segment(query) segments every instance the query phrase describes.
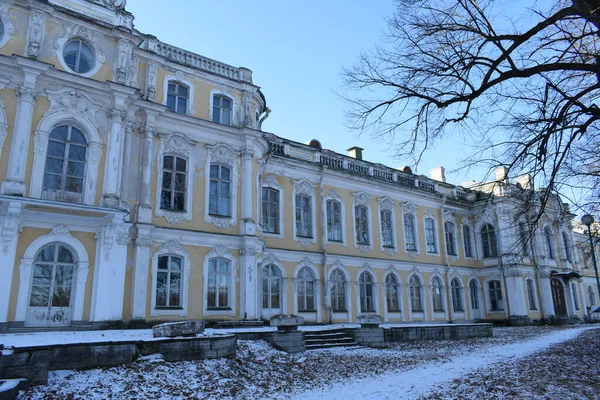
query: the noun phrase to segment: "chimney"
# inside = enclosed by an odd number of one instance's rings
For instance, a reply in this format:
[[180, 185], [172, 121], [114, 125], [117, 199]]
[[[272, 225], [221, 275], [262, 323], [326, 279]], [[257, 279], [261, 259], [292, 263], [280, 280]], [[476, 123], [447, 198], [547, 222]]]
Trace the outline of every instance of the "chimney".
[[532, 189], [533, 184], [532, 183], [531, 175], [529, 174], [525, 174], [519, 176], [515, 178], [514, 182], [515, 184], [519, 184], [521, 188], [526, 189]]
[[441, 182], [446, 182], [445, 172], [445, 168], [441, 166], [439, 166], [430, 170], [430, 175], [432, 179]]
[[508, 170], [509, 169], [504, 166], [500, 166], [495, 169], [495, 180], [497, 181], [501, 181], [504, 183], [508, 183]]
[[349, 156], [358, 160], [362, 160], [362, 151], [365, 149], [355, 146], [348, 149], [347, 148], [348, 154]]

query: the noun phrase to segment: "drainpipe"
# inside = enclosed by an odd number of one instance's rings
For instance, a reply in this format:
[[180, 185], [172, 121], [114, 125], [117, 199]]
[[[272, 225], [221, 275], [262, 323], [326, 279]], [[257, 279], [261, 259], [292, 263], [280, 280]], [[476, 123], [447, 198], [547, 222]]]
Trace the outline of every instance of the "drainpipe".
[[272, 110], [267, 107], [264, 111], [264, 113], [262, 117], [260, 119], [258, 125], [258, 130], [261, 130], [262, 132], [262, 125], [264, 121], [268, 118], [271, 111]]

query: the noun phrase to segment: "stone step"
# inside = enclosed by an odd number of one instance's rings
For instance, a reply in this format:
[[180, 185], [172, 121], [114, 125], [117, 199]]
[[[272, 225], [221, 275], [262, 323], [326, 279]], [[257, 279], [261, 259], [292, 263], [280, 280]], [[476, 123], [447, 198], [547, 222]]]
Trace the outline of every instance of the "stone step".
[[345, 329], [336, 329], [334, 330], [310, 331], [305, 332], [305, 346], [307, 350], [328, 348], [335, 347], [344, 347], [357, 346], [357, 344]]
[[241, 321], [223, 321], [217, 322], [216, 327], [217, 328], [234, 328], [255, 327], [263, 327], [265, 323], [261, 320], [243, 320]]
[[330, 342], [333, 343], [344, 342], [348, 342], [348, 341], [352, 342], [354, 341], [352, 337], [351, 337], [345, 336], [347, 337], [333, 338], [314, 338], [306, 339], [305, 337], [305, 343], [314, 343], [321, 342], [326, 343]]
[[314, 344], [306, 344], [305, 346], [306, 350], [324, 349], [328, 348], [349, 347], [359, 347], [357, 344], [353, 342], [354, 343], [336, 343]]

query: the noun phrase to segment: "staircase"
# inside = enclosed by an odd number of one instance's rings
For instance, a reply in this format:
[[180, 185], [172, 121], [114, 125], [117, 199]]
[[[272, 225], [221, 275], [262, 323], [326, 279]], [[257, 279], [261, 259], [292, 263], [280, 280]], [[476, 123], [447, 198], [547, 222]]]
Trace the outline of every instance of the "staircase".
[[340, 347], [357, 346], [357, 344], [345, 329], [336, 329], [334, 330], [312, 331], [305, 331], [305, 346], [306, 350]]

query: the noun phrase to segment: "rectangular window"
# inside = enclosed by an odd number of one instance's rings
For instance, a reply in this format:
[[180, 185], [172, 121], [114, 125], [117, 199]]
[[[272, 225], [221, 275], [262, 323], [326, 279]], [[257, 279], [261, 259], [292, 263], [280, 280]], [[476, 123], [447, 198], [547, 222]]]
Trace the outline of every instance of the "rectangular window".
[[220, 258], [214, 258], [209, 260], [208, 280], [207, 289], [207, 308], [229, 308], [229, 288], [231, 280], [230, 271], [230, 264], [229, 260]]
[[393, 237], [393, 233], [392, 212], [389, 210], [382, 210], [380, 214], [381, 218], [381, 230], [383, 247], [390, 248], [395, 248]]
[[157, 280], [156, 287], [155, 302], [156, 308], [181, 308], [182, 302], [181, 296], [182, 288], [182, 259], [175, 256], [166, 255], [158, 257]]
[[533, 280], [529, 279], [526, 282], [526, 283], [529, 305], [530, 310], [537, 310], [537, 308], [534, 289], [533, 284]]
[[326, 204], [327, 214], [327, 231], [328, 241], [338, 242], [342, 242], [341, 205], [338, 201], [332, 200], [327, 200]]
[[529, 256], [529, 239], [526, 224], [522, 222], [520, 223], [519, 224], [519, 239], [521, 246], [522, 255], [525, 256]]
[[493, 311], [499, 311], [504, 310], [503, 300], [501, 286], [500, 281], [494, 280], [489, 282], [489, 289], [491, 309]]
[[473, 258], [474, 256], [473, 250], [472, 235], [472, 231], [470, 226], [468, 225], [463, 225], [463, 239], [464, 243], [465, 255], [466, 257]]
[[427, 253], [437, 253], [437, 244], [435, 232], [435, 221], [431, 218], [426, 218], [425, 221], [426, 243], [427, 247]]
[[185, 211], [186, 207], [185, 203], [186, 191], [187, 161], [182, 158], [174, 156], [163, 156], [162, 180], [161, 201], [160, 208], [173, 211]]
[[296, 213], [295, 217], [296, 227], [296, 236], [299, 237], [312, 238], [312, 220], [311, 199], [309, 196], [303, 195], [295, 195], [296, 207]]
[[580, 310], [576, 286], [574, 283], [571, 283], [572, 294], [574, 303], [574, 306], [576, 310]]
[[177, 82], [169, 82], [168, 87], [167, 102], [167, 106], [170, 111], [182, 114], [187, 114], [188, 95], [189, 89], [185, 86]]
[[417, 251], [416, 244], [415, 225], [414, 221], [415, 221], [413, 214], [404, 214], [404, 231], [405, 247], [406, 251]]
[[358, 244], [367, 245], [371, 242], [369, 240], [368, 221], [368, 208], [364, 206], [355, 206], [355, 219], [356, 241]]
[[445, 225], [445, 229], [446, 247], [448, 255], [456, 256], [457, 254], [455, 238], [456, 234], [455, 230], [455, 226], [454, 224], [450, 222], [446, 222]]
[[213, 95], [213, 114], [212, 118], [213, 122], [214, 122], [226, 125], [231, 125], [232, 117], [232, 103], [231, 99], [218, 95]]
[[280, 233], [279, 222], [279, 191], [271, 188], [262, 188], [262, 219], [263, 231], [267, 233], [272, 233], [276, 234]]
[[230, 168], [220, 165], [214, 164], [210, 166], [210, 178], [209, 201], [209, 214], [224, 217], [231, 217], [231, 172]]

